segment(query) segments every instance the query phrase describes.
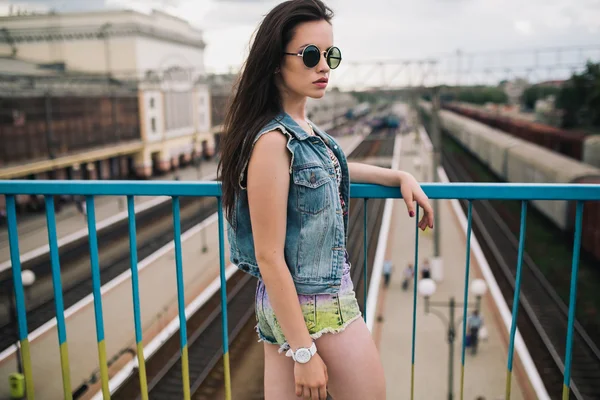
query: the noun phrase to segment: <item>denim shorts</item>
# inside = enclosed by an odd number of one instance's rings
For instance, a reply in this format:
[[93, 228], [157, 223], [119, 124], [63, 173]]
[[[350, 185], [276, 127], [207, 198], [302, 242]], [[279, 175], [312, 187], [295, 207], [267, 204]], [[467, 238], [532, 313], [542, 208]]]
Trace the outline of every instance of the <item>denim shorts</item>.
[[[356, 298], [350, 273], [350, 265], [346, 262], [344, 267], [340, 290], [338, 294], [298, 295], [299, 301], [306, 325], [310, 335], [313, 339], [317, 339], [325, 333], [338, 333], [342, 331], [352, 322], [362, 316]], [[279, 352], [285, 352], [289, 347], [272, 307], [263, 281], [259, 280], [257, 284], [255, 306], [257, 324], [256, 328], [260, 341], [280, 345]]]

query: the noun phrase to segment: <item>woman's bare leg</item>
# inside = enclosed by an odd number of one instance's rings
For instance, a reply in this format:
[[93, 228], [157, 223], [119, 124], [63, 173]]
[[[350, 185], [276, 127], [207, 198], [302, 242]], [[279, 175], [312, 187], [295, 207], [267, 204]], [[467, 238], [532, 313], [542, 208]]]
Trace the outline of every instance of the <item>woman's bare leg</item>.
[[[329, 380], [328, 385], [328, 391], [335, 400], [362, 400], [366, 399], [381, 400], [386, 399], [385, 379], [380, 357], [369, 330], [362, 319], [357, 319], [348, 326], [343, 332], [336, 334], [325, 334], [316, 341], [319, 354], [327, 366]], [[265, 375], [264, 379], [265, 395], [265, 400], [297, 400], [295, 393], [294, 368], [294, 361], [290, 358], [277, 352], [280, 346], [264, 343], [265, 363]]]
[[329, 379], [328, 390], [334, 400], [362, 400], [366, 399], [375, 400], [382, 400], [386, 398], [386, 389], [384, 373], [379, 354], [372, 338], [371, 334], [362, 318], [352, 322], [343, 332], [336, 334], [325, 334], [316, 341], [318, 351], [326, 365]]
[[298, 400], [295, 394], [294, 361], [290, 358], [278, 352], [279, 345], [264, 343], [265, 366], [264, 375], [264, 386], [265, 400]]

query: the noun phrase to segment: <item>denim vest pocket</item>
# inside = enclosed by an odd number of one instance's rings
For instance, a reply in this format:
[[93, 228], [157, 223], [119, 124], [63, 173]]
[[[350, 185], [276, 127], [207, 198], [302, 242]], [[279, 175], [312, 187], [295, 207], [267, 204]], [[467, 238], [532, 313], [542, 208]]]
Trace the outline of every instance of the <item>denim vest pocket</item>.
[[332, 178], [328, 171], [321, 165], [307, 166], [293, 172], [293, 178], [294, 182], [297, 186], [297, 209], [301, 212], [312, 214], [319, 214], [331, 204], [328, 198], [328, 190], [327, 183], [332, 182]]

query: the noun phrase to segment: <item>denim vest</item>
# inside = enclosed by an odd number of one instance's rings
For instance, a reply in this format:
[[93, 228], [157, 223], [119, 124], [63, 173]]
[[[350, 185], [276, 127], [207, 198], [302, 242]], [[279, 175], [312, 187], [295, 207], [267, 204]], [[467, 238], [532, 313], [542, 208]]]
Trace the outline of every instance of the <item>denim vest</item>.
[[[349, 207], [349, 193], [350, 185], [347, 161], [343, 150], [335, 140], [312, 123], [316, 136], [310, 136], [286, 113], [282, 112], [259, 131], [254, 139], [253, 146], [263, 134], [273, 130], [279, 130], [288, 137], [287, 147], [291, 154], [290, 183], [287, 206], [287, 217], [284, 255], [298, 294], [333, 294], [339, 292], [346, 254], [346, 246], [348, 230], [348, 212], [344, 215], [339, 197], [334, 167], [325, 146], [329, 146], [339, 161], [342, 172], [342, 180], [340, 191], [345, 204]], [[230, 260], [242, 270], [256, 277], [261, 278], [256, 258], [248, 202], [247, 190], [243, 185], [244, 171], [239, 182], [242, 191], [236, 199], [233, 215], [227, 229], [230, 251]], [[243, 172], [248, 164], [247, 160]]]

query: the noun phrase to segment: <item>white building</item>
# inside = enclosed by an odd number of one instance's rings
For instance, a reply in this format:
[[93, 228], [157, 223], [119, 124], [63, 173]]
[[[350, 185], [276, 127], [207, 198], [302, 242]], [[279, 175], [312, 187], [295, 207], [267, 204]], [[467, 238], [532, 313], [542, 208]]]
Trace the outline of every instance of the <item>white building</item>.
[[153, 159], [159, 164], [157, 168], [165, 170], [178, 165], [180, 158], [189, 159], [194, 151], [201, 152], [203, 147], [209, 151], [215, 144], [210, 132], [210, 98], [208, 86], [204, 82], [204, 44], [202, 31], [192, 26], [185, 20], [157, 11], [147, 14], [128, 10], [56, 14], [22, 15], [0, 17], [0, 56], [9, 56], [40, 63], [64, 63], [67, 69], [110, 75], [117, 79], [135, 79], [140, 81], [139, 91], [141, 134], [145, 150], [136, 156], [136, 168], [139, 174], [148, 176], [151, 172]]
[[508, 97], [509, 104], [514, 105], [520, 104], [522, 94], [529, 85], [528, 80], [521, 78], [516, 78], [512, 80], [507, 82], [504, 87], [504, 91]]

